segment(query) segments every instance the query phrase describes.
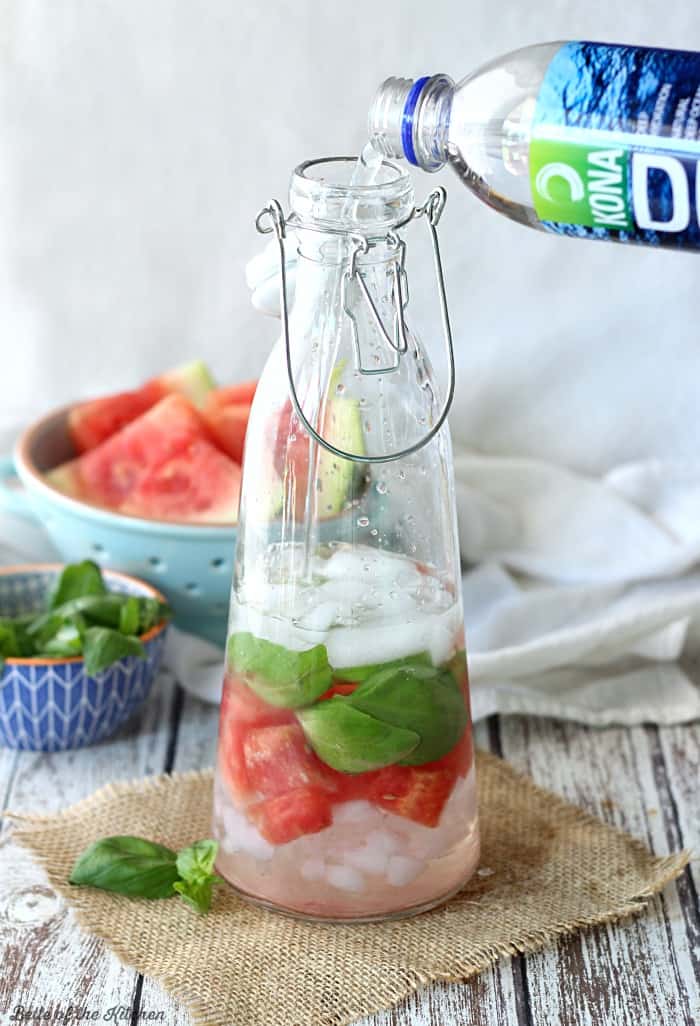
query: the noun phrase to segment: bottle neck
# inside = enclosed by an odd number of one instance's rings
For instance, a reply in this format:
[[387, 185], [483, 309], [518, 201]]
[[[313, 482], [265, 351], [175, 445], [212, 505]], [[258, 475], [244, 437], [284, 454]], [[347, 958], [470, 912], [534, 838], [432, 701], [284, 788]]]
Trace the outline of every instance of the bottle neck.
[[373, 241], [366, 253], [356, 252], [354, 256], [355, 278], [350, 280], [347, 275], [353, 265], [353, 254], [356, 248], [356, 242], [352, 235], [331, 234], [307, 229], [297, 229], [298, 255], [295, 272], [295, 296], [292, 316], [299, 332], [306, 333], [308, 326], [323, 324], [323, 333], [333, 335], [333, 325], [341, 325], [349, 329], [349, 312], [361, 328], [364, 335], [373, 331], [367, 303], [358, 281], [359, 275], [382, 319], [389, 326], [393, 325], [395, 308], [394, 303], [395, 266], [400, 257], [399, 251], [387, 241]]
[[387, 78], [378, 91], [371, 108], [368, 123], [370, 138], [375, 146], [385, 157], [404, 158], [414, 165], [430, 172], [438, 171], [447, 161], [450, 116], [455, 84], [446, 74], [414, 79]]

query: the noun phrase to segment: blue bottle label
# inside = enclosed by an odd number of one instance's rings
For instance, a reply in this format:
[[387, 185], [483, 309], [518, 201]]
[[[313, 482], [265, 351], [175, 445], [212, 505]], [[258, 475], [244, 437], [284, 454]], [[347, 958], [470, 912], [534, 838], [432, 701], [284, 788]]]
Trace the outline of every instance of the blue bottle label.
[[559, 234], [625, 241], [687, 249], [700, 249], [700, 53], [585, 42], [570, 42], [561, 47], [549, 65], [537, 99], [530, 146], [530, 177], [534, 208], [544, 227]]

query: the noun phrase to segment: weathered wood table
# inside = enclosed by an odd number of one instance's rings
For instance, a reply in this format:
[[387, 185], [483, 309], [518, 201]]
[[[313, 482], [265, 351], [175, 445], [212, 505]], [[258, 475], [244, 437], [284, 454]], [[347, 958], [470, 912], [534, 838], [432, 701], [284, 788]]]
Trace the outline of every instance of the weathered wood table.
[[[580, 1026], [686, 1026], [700, 1024], [700, 911], [698, 907], [699, 864], [696, 860], [678, 882], [652, 901], [647, 915], [618, 926], [602, 927], [563, 941], [541, 953], [502, 961], [492, 970], [465, 984], [430, 987], [395, 1009], [364, 1021], [363, 1026]], [[685, 846], [700, 852], [700, 725], [670, 728], [594, 729], [525, 717], [502, 717], [477, 725], [477, 743], [501, 755], [539, 782], [643, 840], [658, 854]], [[6, 832], [0, 835], [0, 1024], [10, 1023], [15, 1009], [22, 1005], [26, 1022], [83, 1023], [86, 1010], [98, 1020], [136, 1024], [156, 1020], [172, 1026], [187, 1026], [190, 1016], [152, 982], [121, 966], [99, 941], [80, 933], [73, 916]], [[111, 780], [212, 765], [216, 730], [216, 710], [184, 695], [176, 682], [164, 675], [140, 719], [112, 740], [85, 752], [45, 755], [0, 750], [0, 808], [49, 812], [76, 801]]]

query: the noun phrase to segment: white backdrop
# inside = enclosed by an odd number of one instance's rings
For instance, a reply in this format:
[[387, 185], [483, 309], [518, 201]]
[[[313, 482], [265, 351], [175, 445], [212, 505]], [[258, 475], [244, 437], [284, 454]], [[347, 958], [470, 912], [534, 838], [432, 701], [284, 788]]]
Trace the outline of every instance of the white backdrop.
[[[639, 0], [634, 6], [554, 0], [546, 3], [362, 0], [340, 5], [311, 0], [236, 5], [229, 0], [60, 0], [3, 0], [0, 21], [0, 330], [2, 397], [0, 428], [19, 423], [51, 405], [91, 393], [123, 387], [195, 355], [205, 358], [223, 379], [257, 374], [273, 341], [276, 325], [251, 311], [242, 268], [259, 243], [253, 228], [254, 214], [271, 194], [285, 198], [289, 171], [303, 158], [359, 150], [369, 101], [383, 77], [445, 71], [458, 78], [480, 62], [525, 43], [557, 38], [596, 38], [700, 49], [700, 9], [684, 0]], [[459, 349], [458, 407], [452, 426], [465, 443], [492, 454], [536, 456], [592, 473], [643, 456], [693, 459], [697, 453], [699, 265], [697, 258], [550, 238], [514, 225], [480, 205], [447, 173], [441, 174], [450, 194], [443, 231], [449, 289]], [[433, 292], [420, 287], [430, 267], [426, 245], [412, 265], [412, 315], [427, 342], [436, 321]], [[435, 181], [422, 174], [416, 179], [419, 198]]]

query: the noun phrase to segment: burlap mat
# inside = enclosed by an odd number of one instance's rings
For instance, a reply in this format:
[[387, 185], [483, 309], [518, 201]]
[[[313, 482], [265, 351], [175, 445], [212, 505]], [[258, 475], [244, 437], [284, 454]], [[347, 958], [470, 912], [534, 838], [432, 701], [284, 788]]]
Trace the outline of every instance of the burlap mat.
[[13, 835], [45, 869], [52, 885], [76, 911], [80, 924], [106, 942], [122, 961], [153, 978], [189, 1007], [197, 1023], [208, 1026], [340, 1026], [397, 1002], [415, 988], [436, 980], [461, 980], [479, 972], [503, 955], [530, 951], [580, 927], [612, 921], [642, 911], [646, 900], [682, 871], [689, 858], [685, 852], [657, 859], [639, 842], [539, 788], [495, 757], [479, 752], [478, 763], [482, 840], [482, 869], [465, 890], [443, 907], [410, 920], [361, 926], [313, 925], [260, 910], [241, 902], [229, 888], [219, 888], [210, 914], [200, 917], [179, 900], [137, 901], [88, 888], [76, 889], [65, 883], [76, 857], [93, 840], [112, 833], [140, 835], [176, 848], [210, 834], [211, 771], [149, 778], [110, 785], [61, 813], [48, 817], [20, 817]]

